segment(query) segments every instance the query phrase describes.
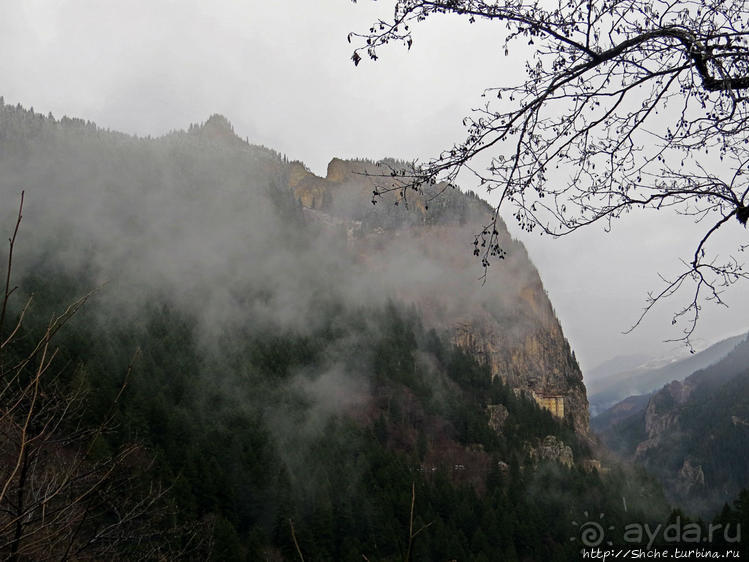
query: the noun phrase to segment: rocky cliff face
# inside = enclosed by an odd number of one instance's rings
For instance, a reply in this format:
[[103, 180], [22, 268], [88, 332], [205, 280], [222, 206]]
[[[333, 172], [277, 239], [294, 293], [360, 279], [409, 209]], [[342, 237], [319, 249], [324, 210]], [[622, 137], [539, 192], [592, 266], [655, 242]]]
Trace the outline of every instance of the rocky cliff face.
[[[504, 225], [500, 225], [503, 245], [508, 251], [507, 261], [493, 267], [484, 286], [478, 279], [482, 271], [472, 252], [473, 235], [481, 229], [491, 209], [477, 197], [449, 189], [439, 198], [432, 200], [430, 193], [407, 193], [407, 201], [403, 202], [400, 193], [391, 193], [373, 206], [369, 202], [373, 190], [387, 180], [382, 168], [368, 162], [332, 159], [325, 178], [316, 176], [297, 163], [291, 165], [289, 185], [301, 206], [316, 211], [316, 220], [329, 223], [345, 220], [360, 260], [369, 268], [382, 269], [391, 263], [401, 263], [403, 283], [393, 284], [397, 297], [417, 304], [430, 324], [437, 329], [447, 329], [452, 340], [489, 367], [492, 377], [500, 377], [514, 389], [536, 399], [545, 408], [552, 399], [557, 406], [552, 412], [566, 419], [580, 435], [589, 436], [588, 404], [581, 373], [536, 270], [522, 245], [511, 239]], [[418, 253], [421, 272], [408, 256]]]
[[[511, 328], [489, 315], [483, 317], [464, 320], [453, 327], [455, 343], [470, 352], [482, 362], [489, 365], [492, 375], [500, 377], [513, 388], [521, 390], [541, 401], [546, 397], [560, 397], [564, 406], [564, 417], [570, 421], [579, 433], [587, 434], [589, 430], [588, 402], [579, 368], [557, 321], [553, 316], [522, 334], [515, 334]], [[536, 298], [541, 298], [545, 294], [541, 291]]]
[[667, 432], [678, 431], [680, 407], [686, 403], [693, 389], [692, 385], [687, 381], [672, 381], [650, 399], [644, 413], [645, 429], [648, 439], [638, 444], [635, 453], [635, 459], [642, 459], [648, 450], [657, 447], [661, 444], [662, 438]]
[[545, 461], [552, 461], [557, 462], [565, 466], [570, 467], [574, 465], [574, 456], [571, 448], [556, 437], [550, 435], [546, 437], [538, 447], [529, 447], [529, 455], [534, 462]]

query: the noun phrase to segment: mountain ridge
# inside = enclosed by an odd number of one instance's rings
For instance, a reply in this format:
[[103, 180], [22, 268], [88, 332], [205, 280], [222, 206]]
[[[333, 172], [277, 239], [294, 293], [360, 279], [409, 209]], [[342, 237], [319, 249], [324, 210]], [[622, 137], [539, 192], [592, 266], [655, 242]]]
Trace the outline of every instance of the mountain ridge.
[[586, 382], [591, 404], [591, 410], [594, 417], [602, 414], [608, 409], [613, 407], [620, 401], [632, 396], [648, 394], [658, 389], [665, 384], [673, 380], [681, 380], [698, 370], [705, 368], [717, 362], [724, 357], [746, 337], [745, 333], [721, 340], [694, 354], [678, 359], [669, 361], [665, 364], [655, 367], [651, 366], [652, 360], [637, 368], [611, 373], [607, 376], [593, 379]]
[[[364, 554], [381, 559], [396, 558], [412, 484], [418, 497], [419, 513], [441, 530], [419, 540], [422, 560], [451, 556], [463, 559], [500, 552], [509, 560], [544, 558], [570, 550], [568, 530], [554, 513], [569, 509], [568, 500], [534, 493], [554, 481], [598, 498], [620, 497], [602, 489], [630, 489], [630, 480], [600, 476], [593, 462], [583, 377], [538, 275], [524, 248], [501, 227], [508, 254], [482, 287], [473, 250], [474, 235], [491, 209], [480, 198], [451, 188], [435, 200], [428, 188], [404, 201], [391, 194], [374, 205], [370, 203], [377, 165], [371, 161], [333, 159], [324, 179], [276, 152], [241, 141], [224, 117], [147, 140], [105, 131], [86, 121], [44, 117], [17, 107], [0, 106], [0, 195], [11, 202], [25, 189], [23, 228], [13, 265], [18, 289], [12, 314], [20, 314], [25, 297], [35, 295], [23, 333], [44, 332], [44, 319], [93, 287], [102, 287], [60, 337], [60, 357], [67, 370], [62, 380], [90, 392], [85, 420], [107, 415], [127, 372], [129, 385], [116, 410], [116, 429], [102, 438], [101, 455], [130, 439], [144, 440], [164, 481], [175, 486], [174, 501], [182, 521], [215, 520], [219, 560], [294, 558], [287, 522], [293, 518], [302, 545], [317, 559], [345, 559]], [[638, 483], [627, 496], [643, 509], [660, 496], [656, 488]], [[4, 224], [14, 220], [12, 204], [2, 207]]]
[[[568, 402], [568, 407], [555, 410], [583, 435], [589, 437], [588, 407], [581, 374], [538, 275], [522, 245], [511, 238], [503, 223], [499, 223], [501, 243], [510, 251], [506, 260], [490, 273], [490, 282], [482, 288], [476, 280], [481, 266], [473, 258], [471, 241], [492, 209], [473, 193], [439, 184], [409, 194], [406, 202], [398, 191], [387, 194], [374, 206], [370, 202], [372, 190], [390, 174], [383, 172], [405, 164], [393, 159], [381, 161], [331, 159], [325, 179], [314, 175], [299, 162], [291, 162], [278, 152], [240, 139], [228, 119], [215, 113], [203, 123], [148, 140], [105, 130], [81, 119], [43, 117], [22, 107], [0, 106], [5, 151], [3, 193], [13, 192], [11, 178], [24, 177], [31, 185], [51, 182], [65, 199], [50, 205], [55, 195], [50, 191], [48, 201], [28, 192], [27, 214], [45, 228], [74, 233], [74, 238], [92, 246], [93, 262], [85, 266], [102, 278], [114, 275], [135, 276], [125, 283], [146, 287], [152, 284], [151, 278], [125, 271], [124, 267], [154, 272], [173, 284], [175, 295], [187, 294], [183, 280], [192, 278], [195, 285], [205, 282], [187, 271], [165, 269], [171, 255], [192, 253], [197, 261], [190, 267], [210, 267], [213, 256], [195, 247], [222, 244], [238, 257], [245, 252], [234, 241], [242, 237], [241, 215], [249, 212], [259, 224], [253, 231], [263, 234], [253, 242], [253, 254], [262, 255], [275, 238], [289, 236], [299, 211], [283, 192], [288, 189], [298, 209], [322, 223], [332, 216], [334, 225], [321, 226], [346, 246], [331, 252], [351, 252], [381, 277], [378, 292], [384, 291], [421, 305], [438, 328], [448, 326], [449, 338], [489, 367], [492, 374], [544, 405], [550, 399]], [[284, 203], [287, 219], [273, 220], [262, 202], [266, 192]], [[140, 249], [138, 255], [116, 240], [130, 237]], [[82, 162], [52, 173], [56, 161]], [[297, 293], [312, 303], [314, 287], [308, 286]], [[221, 185], [210, 185], [219, 174], [225, 174]], [[269, 188], [247, 192], [248, 187], [266, 184]], [[77, 213], [86, 217], [77, 224], [69, 219]], [[366, 284], [364, 271], [356, 273], [358, 283]], [[12, 158], [20, 149], [26, 152], [25, 159]], [[283, 267], [294, 269], [292, 255]], [[438, 307], [432, 304], [437, 293], [442, 296]], [[223, 213], [231, 219], [214, 223]], [[338, 231], [342, 226], [348, 230], [342, 238]], [[64, 268], [79, 267], [69, 262]]]
[[604, 427], [593, 421], [604, 442], [624, 458], [632, 460], [644, 466], [661, 480], [671, 500], [703, 514], [710, 513], [721, 506], [725, 499], [749, 484], [745, 452], [749, 444], [749, 434], [744, 423], [749, 417], [749, 339], [746, 335], [737, 346], [717, 363], [696, 371], [681, 381], [674, 380], [650, 395], [631, 397], [636, 403], [630, 410], [612, 415]]

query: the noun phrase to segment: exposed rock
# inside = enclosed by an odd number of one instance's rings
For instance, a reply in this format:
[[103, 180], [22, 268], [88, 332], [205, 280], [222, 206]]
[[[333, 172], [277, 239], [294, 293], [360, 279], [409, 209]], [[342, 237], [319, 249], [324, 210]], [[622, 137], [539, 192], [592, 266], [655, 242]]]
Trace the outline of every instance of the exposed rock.
[[294, 196], [302, 205], [305, 208], [320, 210], [329, 208], [332, 198], [330, 191], [330, 187], [326, 180], [310, 173], [298, 180], [294, 188]]
[[617, 447], [617, 452], [625, 458], [639, 463], [662, 483], [668, 500], [703, 516], [710, 516], [731, 497], [747, 486], [749, 463], [745, 454], [749, 440], [747, 408], [749, 393], [749, 341], [745, 339], [715, 364], [695, 372], [681, 382], [673, 381], [650, 396], [646, 407], [609, 428], [605, 435], [607, 442]]
[[489, 425], [495, 432], [500, 433], [505, 422], [509, 415], [507, 408], [501, 404], [493, 404], [491, 405], [487, 405], [487, 410], [489, 414]]
[[659, 446], [662, 440], [662, 436], [668, 431], [677, 427], [679, 422], [679, 410], [675, 407], [685, 402], [691, 390], [678, 381], [674, 381], [652, 396], [645, 411], [645, 430], [648, 438], [637, 445], [635, 452], [635, 459], [640, 460], [651, 449]]
[[309, 171], [300, 162], [294, 162], [290, 165], [288, 184], [293, 189], [295, 197], [306, 208], [318, 210], [326, 210], [330, 208], [335, 192], [340, 186], [352, 173], [351, 166], [346, 162], [337, 158], [333, 158], [328, 165], [326, 178], [322, 178]]
[[294, 161], [289, 164], [288, 175], [288, 184], [290, 188], [295, 189], [302, 180], [308, 176], [313, 174], [300, 162]]
[[339, 183], [343, 182], [351, 173], [351, 168], [346, 162], [338, 158], [333, 158], [329, 163], [327, 167], [327, 173], [326, 177], [327, 181]]
[[493, 377], [499, 376], [511, 387], [523, 390], [530, 396], [563, 396], [565, 418], [570, 420], [578, 433], [585, 435], [589, 432], [589, 419], [588, 404], [581, 373], [549, 304], [546, 310], [540, 307], [544, 300], [549, 303], [541, 286], [536, 286], [541, 295], [532, 298], [534, 311], [540, 315], [541, 322], [532, 326], [519, 337], [516, 331], [496, 319], [487, 316], [462, 322], [455, 327], [453, 341], [476, 357], [479, 361], [489, 366]]
[[532, 446], [529, 451], [531, 459], [537, 462], [544, 460], [554, 461], [564, 465], [570, 467], [574, 464], [574, 456], [571, 448], [562, 441], [554, 436], [550, 435], [545, 437], [540, 446], [533, 448]]
[[705, 476], [701, 465], [693, 465], [690, 459], [686, 459], [678, 473], [678, 478], [677, 487], [681, 493], [685, 495], [705, 486]]

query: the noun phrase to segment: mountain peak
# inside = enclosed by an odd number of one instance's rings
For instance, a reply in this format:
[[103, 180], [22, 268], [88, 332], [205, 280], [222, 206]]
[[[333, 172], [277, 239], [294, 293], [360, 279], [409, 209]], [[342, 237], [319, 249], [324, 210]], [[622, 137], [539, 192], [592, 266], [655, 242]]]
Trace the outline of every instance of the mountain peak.
[[210, 140], [234, 142], [241, 139], [237, 136], [231, 123], [226, 117], [220, 114], [212, 114], [205, 123], [191, 127], [191, 131], [201, 136]]

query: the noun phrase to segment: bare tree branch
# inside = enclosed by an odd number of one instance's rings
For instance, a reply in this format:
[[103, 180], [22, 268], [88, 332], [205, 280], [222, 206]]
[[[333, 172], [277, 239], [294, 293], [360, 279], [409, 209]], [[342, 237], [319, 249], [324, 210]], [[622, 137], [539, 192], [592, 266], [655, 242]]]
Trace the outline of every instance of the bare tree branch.
[[[128, 383], [133, 363], [140, 354], [136, 351], [109, 411], [97, 425], [83, 422], [86, 411], [85, 393], [64, 381], [56, 364], [55, 336], [92, 296], [93, 291], [72, 303], [60, 314], [53, 316], [38, 339], [17, 347], [20, 339], [29, 339], [32, 334], [28, 331], [19, 338], [31, 301], [26, 302], [9, 334], [5, 335], [0, 346], [0, 557], [9, 560], [60, 560], [101, 559], [126, 560], [183, 559], [186, 555], [204, 559], [211, 547], [211, 522], [177, 525], [166, 492], [149, 474], [153, 461], [138, 444], [126, 443], [109, 455], [95, 454], [94, 446], [114, 428], [115, 414]], [[21, 221], [23, 193], [17, 219], [11, 238], [2, 307], [3, 321], [9, 309], [13, 252]]]
[[[720, 293], [748, 275], [734, 255], [742, 246], [725, 249], [707, 246], [734, 216], [744, 228], [749, 220], [749, 180], [746, 173], [749, 151], [749, 7], [744, 0], [683, 1], [611, 0], [606, 2], [517, 0], [494, 2], [478, 0], [396, 0], [393, 20], [377, 20], [366, 32], [350, 34], [349, 41], [355, 42], [353, 61], [358, 64], [365, 55], [376, 61], [378, 50], [393, 42], [412, 46], [415, 26], [429, 17], [444, 14], [499, 23], [504, 35], [505, 55], [515, 48], [526, 60], [526, 75], [515, 84], [488, 87], [482, 94], [483, 106], [464, 119], [466, 138], [427, 162], [382, 174], [382, 183], [374, 192], [373, 203], [392, 191], [404, 200], [409, 192], [423, 193], [426, 186], [454, 185], [464, 174], [470, 174], [489, 192], [499, 189], [497, 210], [475, 239], [475, 252], [486, 270], [492, 261], [505, 255], [499, 240], [500, 209], [510, 204], [520, 229], [562, 236], [599, 222], [610, 230], [613, 221], [636, 209], [669, 210], [696, 218], [698, 235], [693, 259], [683, 260], [685, 269], [648, 298], [646, 310], [690, 285], [693, 293], [673, 319], [687, 322], [680, 339], [688, 344], [704, 300], [722, 303]], [[481, 157], [489, 161], [474, 167]]]

